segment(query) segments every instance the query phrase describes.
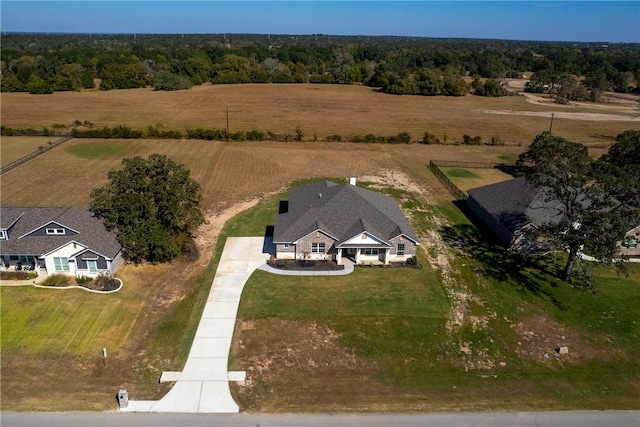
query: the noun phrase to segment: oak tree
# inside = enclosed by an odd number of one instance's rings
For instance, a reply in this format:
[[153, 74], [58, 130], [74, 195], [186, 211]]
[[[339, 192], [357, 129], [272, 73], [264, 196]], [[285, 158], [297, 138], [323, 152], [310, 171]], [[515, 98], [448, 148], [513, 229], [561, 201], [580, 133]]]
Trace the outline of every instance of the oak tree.
[[527, 167], [525, 177], [530, 184], [544, 195], [545, 200], [550, 208], [557, 210], [556, 220], [538, 227], [539, 235], [556, 249], [568, 251], [568, 258], [561, 278], [566, 281], [570, 281], [574, 263], [581, 251], [600, 261], [608, 263], [615, 259], [617, 252], [617, 243], [629, 229], [633, 219], [629, 215], [630, 211], [637, 212], [637, 208], [633, 208], [617, 199], [614, 189], [619, 183], [608, 167], [602, 167], [601, 162], [589, 156], [588, 149], [583, 145], [545, 132], [536, 137], [527, 151], [520, 155], [518, 164]]
[[110, 171], [108, 175], [109, 181], [106, 186], [93, 190], [91, 194], [93, 212], [104, 219], [106, 228], [116, 230], [118, 240], [122, 246], [125, 259], [135, 262], [147, 261], [152, 262], [166, 262], [182, 254], [191, 255], [195, 250], [192, 233], [205, 221], [200, 209], [201, 194], [199, 184], [191, 179], [189, 170], [163, 155], [153, 154], [146, 159], [139, 157], [123, 159], [123, 169]]

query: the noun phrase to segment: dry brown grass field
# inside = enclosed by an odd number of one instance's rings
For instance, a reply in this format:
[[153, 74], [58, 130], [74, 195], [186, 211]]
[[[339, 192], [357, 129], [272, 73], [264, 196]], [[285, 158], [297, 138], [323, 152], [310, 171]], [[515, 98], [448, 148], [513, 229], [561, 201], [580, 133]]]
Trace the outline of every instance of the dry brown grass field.
[[[52, 126], [56, 124], [70, 125], [75, 121], [89, 121], [98, 126], [123, 124], [140, 129], [159, 123], [168, 129], [207, 127], [226, 128], [225, 104], [229, 104], [230, 131], [257, 130], [293, 135], [297, 126], [301, 128], [307, 140], [324, 139], [327, 135], [340, 134], [343, 138], [371, 133], [377, 135], [393, 135], [406, 130], [417, 140], [427, 131], [449, 142], [460, 140], [463, 134], [482, 137], [485, 141], [497, 136], [509, 144], [527, 144], [540, 132], [549, 128], [551, 111], [564, 114], [555, 118], [553, 128], [556, 134], [591, 145], [606, 145], [620, 132], [629, 129], [640, 129], [637, 114], [620, 112], [613, 107], [610, 112], [590, 105], [576, 107], [533, 104], [522, 96], [488, 98], [469, 95], [461, 98], [443, 97], [399, 96], [380, 93], [369, 87], [353, 85], [263, 84], [241, 85], [205, 85], [182, 91], [170, 92], [137, 89], [102, 92], [62, 92], [49, 95], [31, 95], [23, 93], [4, 93], [0, 101], [3, 125], [18, 128]], [[574, 113], [609, 113], [613, 113], [588, 120], [567, 119]], [[543, 116], [513, 115], [514, 111]], [[630, 118], [636, 121], [621, 121], [613, 118]]]
[[59, 137], [19, 136], [2, 136], [0, 139], [0, 162], [2, 166], [6, 165], [35, 151], [41, 146], [45, 146], [50, 142], [56, 141]]

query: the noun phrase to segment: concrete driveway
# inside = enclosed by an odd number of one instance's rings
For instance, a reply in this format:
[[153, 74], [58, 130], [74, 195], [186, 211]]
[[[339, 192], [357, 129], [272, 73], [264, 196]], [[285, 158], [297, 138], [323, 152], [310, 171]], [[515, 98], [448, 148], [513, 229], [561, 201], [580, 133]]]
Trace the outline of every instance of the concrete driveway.
[[126, 412], [172, 412], [195, 413], [239, 413], [239, 407], [230, 394], [228, 364], [228, 358], [240, 299], [244, 285], [255, 269], [266, 263], [270, 255], [265, 252], [268, 248], [263, 237], [232, 237], [227, 239], [206, 305], [183, 371], [166, 373], [171, 379], [176, 381], [174, 386], [160, 401], [130, 401]]

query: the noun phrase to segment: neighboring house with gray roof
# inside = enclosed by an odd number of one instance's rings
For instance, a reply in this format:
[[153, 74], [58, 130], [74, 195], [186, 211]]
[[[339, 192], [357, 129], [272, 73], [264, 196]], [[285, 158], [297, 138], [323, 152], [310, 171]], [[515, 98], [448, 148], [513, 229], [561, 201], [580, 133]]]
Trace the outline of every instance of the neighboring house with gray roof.
[[[524, 177], [510, 180], [468, 190], [467, 206], [489, 229], [500, 241], [505, 247], [509, 248], [521, 242], [521, 239], [525, 238], [528, 227], [538, 227], [544, 224], [556, 225], [564, 218], [561, 202], [550, 201], [544, 190], [536, 189], [527, 184]], [[618, 244], [621, 248], [621, 254], [633, 256], [640, 255], [640, 248], [638, 242], [640, 235], [640, 225], [627, 232], [624, 240]]]
[[526, 183], [524, 176], [510, 180], [468, 190], [467, 206], [489, 229], [500, 241], [505, 247], [510, 247], [525, 235], [528, 227], [546, 224], [557, 224], [563, 218], [561, 207], [557, 204], [548, 201], [544, 191], [536, 190]]
[[418, 238], [401, 211], [397, 203], [392, 197], [356, 186], [356, 178], [351, 178], [349, 184], [342, 185], [329, 181], [320, 181], [292, 189], [289, 193], [288, 206], [277, 215], [275, 223], [273, 240], [276, 248], [276, 259], [301, 259], [332, 260], [339, 264], [343, 264], [346, 258], [357, 264], [366, 263], [378, 263], [403, 262], [415, 255], [419, 244]]
[[81, 207], [22, 207], [1, 205], [0, 210], [0, 258], [3, 268], [10, 268], [19, 262], [24, 266], [33, 265], [39, 271], [45, 269], [47, 274], [56, 273], [80, 276], [96, 276], [100, 274], [113, 274], [122, 262], [121, 247], [116, 238], [115, 232], [107, 231], [102, 220], [94, 216], [89, 209]]

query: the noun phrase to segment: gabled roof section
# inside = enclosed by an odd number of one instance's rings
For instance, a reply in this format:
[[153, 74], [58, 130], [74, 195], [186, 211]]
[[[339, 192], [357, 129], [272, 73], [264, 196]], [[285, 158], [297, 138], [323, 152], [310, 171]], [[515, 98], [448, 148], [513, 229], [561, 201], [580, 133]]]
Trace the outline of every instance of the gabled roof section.
[[24, 208], [9, 206], [2, 209], [0, 217], [0, 230], [7, 230], [13, 226], [24, 213]]
[[56, 221], [49, 221], [49, 222], [33, 230], [28, 231], [24, 234], [18, 237], [20, 239], [26, 237], [43, 229], [48, 228], [60, 228], [71, 231], [74, 234], [78, 234], [78, 231], [73, 229], [73, 228], [67, 226]]
[[353, 185], [341, 185], [328, 181], [321, 181], [292, 189], [289, 193], [288, 212], [279, 214], [276, 218], [274, 232], [274, 243], [289, 243], [297, 240], [318, 228], [342, 242], [361, 232], [365, 231], [385, 242], [398, 235], [398, 231], [417, 242], [417, 238], [394, 198]]
[[363, 218], [358, 218], [351, 227], [347, 230], [339, 241], [337, 245], [339, 245], [351, 240], [355, 237], [360, 234], [367, 234], [371, 236], [375, 239], [384, 242], [388, 246], [389, 237], [383, 237], [382, 233], [378, 231], [370, 224]]
[[468, 190], [469, 197], [474, 199], [488, 212], [501, 222], [509, 231], [513, 232], [529, 224], [538, 225], [558, 223], [562, 218], [561, 210], [558, 202], [549, 201], [546, 192], [542, 190], [536, 190], [527, 184], [524, 176], [510, 180]]
[[[19, 211], [24, 213], [13, 226], [8, 240], [0, 242], [0, 250], [2, 254], [24, 254], [41, 255], [53, 251], [74, 241], [109, 258], [113, 259], [120, 251], [121, 247], [116, 238], [115, 232], [110, 232], [105, 229], [103, 220], [93, 216], [89, 209], [82, 207], [20, 207], [1, 205], [0, 210], [0, 217], [5, 218], [5, 213], [10, 216]], [[78, 234], [54, 235], [27, 235], [31, 232], [38, 230], [50, 223], [59, 224], [67, 229], [74, 230]]]

